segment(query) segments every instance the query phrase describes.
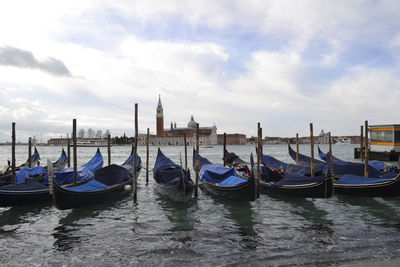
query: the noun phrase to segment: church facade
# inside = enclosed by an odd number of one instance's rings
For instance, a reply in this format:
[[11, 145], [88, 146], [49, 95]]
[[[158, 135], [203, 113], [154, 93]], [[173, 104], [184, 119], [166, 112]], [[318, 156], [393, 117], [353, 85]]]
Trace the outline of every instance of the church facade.
[[[186, 141], [187, 145], [195, 145], [196, 141], [196, 125], [197, 123], [192, 115], [186, 127], [177, 127], [176, 123], [171, 123], [169, 128], [164, 128], [164, 118], [163, 109], [160, 96], [156, 110], [156, 135], [150, 135], [149, 140], [149, 144], [158, 146], [177, 145], [184, 145], [184, 135], [186, 135]], [[217, 145], [218, 141], [217, 136], [217, 128], [215, 125], [211, 127], [199, 127], [199, 139], [200, 145]], [[146, 135], [140, 134], [138, 141], [139, 145], [146, 145]]]

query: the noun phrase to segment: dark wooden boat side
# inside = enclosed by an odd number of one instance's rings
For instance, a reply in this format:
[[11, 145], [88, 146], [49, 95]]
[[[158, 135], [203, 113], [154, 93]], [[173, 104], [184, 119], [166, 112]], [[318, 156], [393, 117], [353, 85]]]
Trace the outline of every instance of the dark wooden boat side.
[[198, 186], [203, 190], [211, 194], [232, 200], [255, 201], [256, 197], [256, 186], [254, 177], [253, 175], [248, 178], [248, 181], [238, 185], [234, 186], [219, 186], [215, 184], [203, 181]]
[[[8, 189], [13, 185], [8, 185], [0, 188], [0, 207], [19, 206], [40, 203], [50, 202], [51, 198], [48, 187], [39, 189], [23, 190], [16, 190]], [[46, 173], [41, 174], [36, 177], [32, 178], [25, 182], [20, 185], [28, 184], [34, 182], [39, 182], [43, 180]], [[62, 168], [66, 165], [66, 161], [62, 160], [60, 161], [56, 161], [56, 163], [51, 163], [58, 168]], [[63, 148], [61, 156], [65, 156], [65, 152]], [[47, 165], [45, 169], [47, 172]], [[35, 148], [35, 154], [37, 151]]]
[[132, 186], [133, 182], [133, 178], [120, 184], [107, 188], [103, 190], [93, 191], [80, 192], [76, 191], [68, 190], [68, 187], [62, 187], [56, 183], [53, 183], [53, 195], [52, 193], [53, 202], [57, 208], [62, 210], [65, 209], [79, 208], [83, 206], [99, 204], [111, 199], [113, 199], [128, 191], [122, 192], [127, 184]]
[[259, 182], [259, 186], [260, 192], [276, 194], [277, 195], [282, 195], [291, 197], [314, 198], [328, 198], [333, 196], [334, 190], [333, 183], [331, 178], [327, 177], [322, 181], [308, 184], [298, 185], [284, 185], [277, 187], [273, 187], [271, 182], [269, 183], [262, 181]]
[[378, 183], [368, 184], [340, 184], [334, 183], [335, 192], [338, 194], [342, 194], [354, 196], [377, 197], [396, 197], [400, 196], [400, 174], [398, 174], [395, 179]]
[[185, 201], [189, 200], [192, 196], [193, 190], [193, 188], [183, 188], [184, 182], [182, 176], [177, 183], [171, 186], [163, 186], [162, 184], [156, 183], [156, 189], [159, 194], [175, 201]]
[[0, 207], [19, 206], [23, 205], [27, 205], [37, 203], [50, 202], [51, 198], [49, 193], [49, 189], [47, 188], [48, 189], [38, 190], [17, 191], [1, 190], [0, 191]]

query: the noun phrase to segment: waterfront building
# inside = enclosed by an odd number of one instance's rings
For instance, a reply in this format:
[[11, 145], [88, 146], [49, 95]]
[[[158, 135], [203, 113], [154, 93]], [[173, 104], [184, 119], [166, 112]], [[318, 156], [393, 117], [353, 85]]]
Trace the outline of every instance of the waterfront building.
[[[226, 144], [229, 145], [246, 145], [246, 135], [244, 134], [235, 133], [233, 134], [226, 134]], [[222, 134], [218, 134], [217, 139], [218, 137], [218, 145], [223, 145], [223, 139], [224, 135]]]
[[326, 133], [325, 133], [323, 129], [322, 129], [319, 135], [319, 144], [328, 144], [329, 142], [329, 135]]
[[[163, 108], [160, 96], [159, 98], [156, 110], [156, 135], [149, 135], [149, 141], [150, 145], [155, 145], [159, 146], [166, 145], [184, 145], [184, 136], [186, 133], [186, 141], [187, 145], [196, 145], [196, 128], [197, 122], [194, 120], [194, 116], [192, 115], [186, 127], [177, 127], [177, 124], [172, 122], [170, 124], [170, 129], [164, 128], [164, 119]], [[200, 145], [217, 145], [217, 127], [214, 125], [210, 127], [199, 127], [199, 139]], [[146, 145], [146, 134], [140, 134], [138, 138], [138, 145]]]
[[[368, 152], [368, 156], [370, 160], [393, 161], [400, 161], [400, 124], [388, 124], [384, 125], [369, 125], [369, 130], [370, 148]], [[354, 148], [354, 155], [355, 159], [360, 158], [360, 148]], [[363, 150], [362, 153], [366, 153]]]
[[393, 151], [400, 152], [400, 124], [392, 124], [390, 125], [370, 125], [369, 127], [371, 143], [371, 151], [388, 152]]

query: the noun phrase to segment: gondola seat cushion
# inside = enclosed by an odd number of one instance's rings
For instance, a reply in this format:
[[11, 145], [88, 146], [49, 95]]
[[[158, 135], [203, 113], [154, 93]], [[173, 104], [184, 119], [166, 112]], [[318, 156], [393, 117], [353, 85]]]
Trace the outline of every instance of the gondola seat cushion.
[[379, 178], [366, 177], [362, 176], [345, 174], [337, 181], [336, 180], [336, 184], [340, 184], [344, 185], [348, 184], [349, 185], [354, 185], [361, 184], [363, 185], [380, 183], [383, 182], [392, 181], [396, 178], [385, 178], [387, 179]]
[[271, 186], [273, 187], [277, 187], [287, 185], [302, 185], [309, 184], [313, 183], [320, 182], [324, 181], [325, 177], [320, 176], [318, 177], [312, 177], [297, 175], [287, 175], [279, 181], [278, 182], [274, 182]]
[[41, 190], [45, 190], [49, 187], [40, 182], [36, 181], [30, 181], [28, 182], [22, 183], [14, 185], [10, 185], [0, 186], [0, 190], [13, 191], [26, 191]]
[[109, 187], [109, 186], [104, 184], [100, 182], [95, 180], [92, 180], [88, 182], [78, 186], [65, 188], [72, 191], [82, 192], [97, 191], [103, 190]]
[[94, 175], [94, 180], [95, 180], [106, 185], [111, 186], [115, 184], [120, 184], [132, 178], [133, 177], [131, 173], [125, 168], [115, 164], [112, 164], [112, 165], [102, 168], [96, 171]]
[[212, 183], [216, 183], [220, 184], [222, 182], [226, 179], [232, 176], [236, 176], [236, 170], [233, 168], [229, 168], [224, 166], [220, 164], [208, 164], [202, 166], [199, 172], [199, 176], [200, 176], [202, 181], [206, 181]]
[[220, 186], [234, 186], [247, 182], [248, 180], [235, 176], [230, 176], [220, 182], [219, 183]]
[[35, 166], [37, 167], [29, 168], [22, 168], [16, 175], [16, 183], [21, 183], [25, 181], [28, 175], [29, 179], [31, 177], [38, 176], [44, 173], [45, 171], [44, 167], [42, 166]]

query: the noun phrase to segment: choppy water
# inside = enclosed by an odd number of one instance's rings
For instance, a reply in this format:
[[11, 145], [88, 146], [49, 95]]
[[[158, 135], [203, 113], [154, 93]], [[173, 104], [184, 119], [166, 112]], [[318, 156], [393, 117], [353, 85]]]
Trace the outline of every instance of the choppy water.
[[[238, 202], [221, 200], [199, 192], [199, 198], [188, 203], [175, 203], [159, 197], [155, 191], [151, 172], [149, 185], [145, 184], [145, 173], [143, 169], [139, 178], [138, 203], [134, 205], [131, 194], [116, 201], [81, 209], [60, 211], [50, 204], [7, 208], [0, 208], [0, 265], [50, 265], [54, 266], [71, 265], [122, 266], [126, 265], [183, 266], [213, 266], [242, 264], [255, 266], [278, 265], [329, 265], [361, 260], [385, 260], [400, 257], [400, 198], [362, 198], [335, 196], [329, 199], [296, 199], [272, 197], [262, 194], [256, 202]], [[286, 145], [264, 146], [264, 152], [285, 161], [289, 162]], [[352, 161], [353, 145], [334, 145], [334, 156]], [[204, 148], [199, 152], [214, 162], [221, 162], [222, 147], [216, 146], [212, 148]], [[122, 163], [130, 151], [130, 147], [112, 147], [112, 163]], [[37, 147], [43, 159], [57, 159], [62, 147]], [[249, 146], [233, 146], [227, 148], [246, 160], [255, 147]], [[79, 164], [85, 163], [95, 152], [96, 148], [78, 148]], [[183, 152], [183, 147], [162, 147], [163, 152], [179, 163], [179, 152]], [[17, 146], [17, 164], [27, 159], [27, 147]], [[0, 150], [0, 164], [10, 157], [10, 148], [2, 146]], [[150, 167], [154, 164], [157, 147], [150, 147]], [[145, 161], [145, 147], [139, 147], [139, 154]], [[308, 146], [301, 145], [301, 153], [308, 154]], [[103, 155], [107, 163], [107, 148], [102, 148]], [[327, 146], [320, 147], [327, 152]]]

